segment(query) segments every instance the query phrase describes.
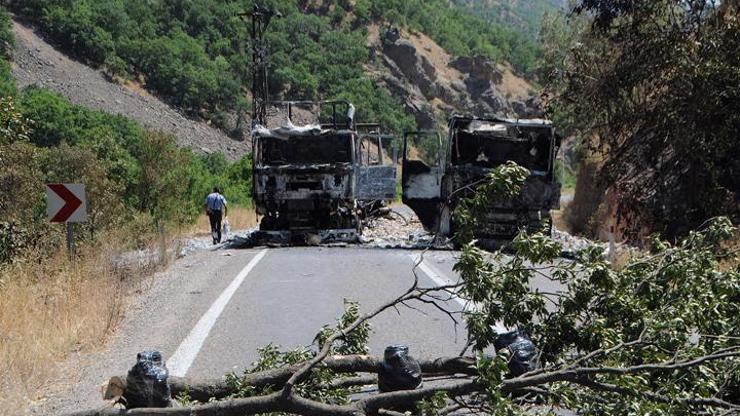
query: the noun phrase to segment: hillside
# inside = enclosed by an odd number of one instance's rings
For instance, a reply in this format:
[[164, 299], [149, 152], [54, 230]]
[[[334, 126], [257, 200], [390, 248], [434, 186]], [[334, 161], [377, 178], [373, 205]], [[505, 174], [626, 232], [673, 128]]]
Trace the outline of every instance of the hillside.
[[119, 114], [132, 119], [151, 129], [173, 134], [177, 139], [178, 145], [190, 148], [199, 153], [222, 153], [232, 160], [236, 160], [248, 152], [247, 142], [233, 140], [222, 131], [211, 126], [204, 122], [190, 119], [150, 93], [130, 82], [123, 85], [112, 81], [102, 73], [68, 57], [51, 46], [30, 27], [16, 21], [13, 25], [15, 40], [12, 71], [20, 89], [30, 85], [44, 87], [57, 92], [76, 104], [114, 114]]
[[[252, 2], [195, 0], [186, 2], [132, 0], [124, 3], [108, 0], [67, 0], [63, 1], [13, 0], [7, 6], [20, 16], [40, 26], [46, 36], [68, 54], [107, 73], [132, 81], [178, 108], [188, 117], [210, 121], [224, 130], [238, 134], [246, 129], [251, 81], [248, 26], [237, 14], [252, 8]], [[268, 32], [271, 65], [269, 84], [273, 100], [293, 99], [308, 100], [343, 98], [358, 103], [358, 120], [379, 122], [396, 133], [417, 127], [418, 113], [407, 113], [408, 94], [392, 87], [382, 75], [390, 68], [368, 39], [371, 26], [403, 28], [406, 32], [423, 34], [453, 58], [466, 58], [489, 61], [491, 68], [510, 65], [517, 74], [533, 72], [539, 51], [533, 41], [506, 25], [493, 25], [443, 0], [420, 1], [360, 0], [352, 2], [331, 0], [292, 2], [267, 1], [283, 16], [271, 23]], [[456, 111], [477, 110], [460, 100], [441, 98], [427, 92], [424, 99], [433, 103], [437, 97]], [[444, 65], [434, 70], [443, 74], [447, 70]]]
[[382, 28], [377, 25], [370, 25], [368, 45], [378, 59], [366, 68], [379, 85], [388, 90], [403, 103], [406, 113], [413, 115], [416, 123], [421, 129], [433, 129], [445, 123], [451, 113], [465, 113], [483, 115], [496, 114], [513, 117], [537, 117], [543, 115], [533, 95], [536, 90], [531, 84], [516, 75], [510, 66], [495, 63], [483, 56], [465, 57], [454, 57], [448, 53], [430, 37], [422, 33], [394, 29]]
[[538, 35], [542, 19], [545, 14], [568, 8], [568, 0], [454, 0], [454, 3], [462, 6], [468, 11], [496, 24], [504, 25], [513, 27], [531, 37], [534, 38]]

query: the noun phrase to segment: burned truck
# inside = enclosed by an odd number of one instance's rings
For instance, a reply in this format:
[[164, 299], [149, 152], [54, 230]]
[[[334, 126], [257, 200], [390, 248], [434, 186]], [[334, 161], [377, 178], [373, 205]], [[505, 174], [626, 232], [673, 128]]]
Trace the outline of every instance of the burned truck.
[[[316, 102], [284, 102], [288, 112], [288, 121], [284, 126], [272, 129], [261, 126], [255, 127], [253, 133], [253, 195], [257, 212], [261, 217], [260, 230], [278, 240], [299, 243], [309, 238], [323, 242], [356, 240], [362, 229], [362, 219], [371, 209], [386, 201], [394, 199], [396, 190], [396, 164], [385, 150], [388, 142], [378, 129], [362, 132], [354, 119], [354, 105], [345, 101]], [[292, 123], [294, 109], [299, 106], [319, 109], [318, 123], [297, 126]]]
[[483, 227], [477, 233], [476, 237], [483, 245], [496, 248], [508, 243], [523, 229], [534, 231], [542, 229], [543, 225], [552, 230], [550, 210], [559, 208], [561, 184], [555, 178], [554, 162], [560, 146], [560, 140], [551, 122], [546, 120], [517, 120], [498, 118], [481, 118], [462, 116], [455, 116], [450, 119], [447, 139], [443, 140], [439, 134], [434, 132], [413, 132], [404, 134], [404, 146], [402, 178], [403, 202], [414, 210], [424, 227], [429, 231], [445, 237], [453, 236], [455, 232], [453, 213], [459, 201], [472, 191], [473, 186], [499, 165], [512, 161], [530, 170], [530, 174], [519, 196], [510, 200], [497, 202], [489, 208]]

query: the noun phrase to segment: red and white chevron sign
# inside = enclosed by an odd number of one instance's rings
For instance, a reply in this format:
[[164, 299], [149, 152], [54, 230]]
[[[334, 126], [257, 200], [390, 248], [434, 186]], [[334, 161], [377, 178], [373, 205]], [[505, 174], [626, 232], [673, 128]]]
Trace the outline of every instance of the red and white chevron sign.
[[87, 211], [85, 193], [85, 189], [83, 184], [47, 184], [47, 214], [50, 221], [54, 223], [81, 222], [87, 221]]

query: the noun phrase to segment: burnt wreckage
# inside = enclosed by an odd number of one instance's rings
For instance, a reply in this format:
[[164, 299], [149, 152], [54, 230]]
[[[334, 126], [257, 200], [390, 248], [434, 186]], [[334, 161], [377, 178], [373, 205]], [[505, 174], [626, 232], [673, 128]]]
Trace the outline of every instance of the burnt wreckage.
[[402, 178], [403, 202], [413, 209], [426, 229], [441, 236], [452, 236], [456, 230], [452, 213], [462, 197], [468, 196], [473, 189], [464, 190], [482, 179], [495, 168], [509, 161], [515, 162], [531, 171], [519, 196], [513, 199], [495, 202], [490, 208], [483, 226], [477, 233], [476, 237], [483, 245], [497, 247], [511, 241], [522, 228], [531, 231], [540, 230], [544, 224], [552, 229], [550, 210], [559, 208], [561, 184], [557, 182], [554, 173], [554, 162], [561, 143], [551, 122], [546, 120], [520, 120], [455, 116], [449, 121], [449, 133], [446, 142], [435, 132], [413, 132], [405, 134]]
[[[362, 231], [362, 218], [384, 202], [394, 199], [396, 190], [396, 158], [388, 156], [384, 150], [384, 140], [389, 137], [381, 134], [377, 125], [362, 125], [366, 132], [359, 130], [354, 118], [354, 105], [345, 101], [328, 101], [319, 103], [307, 102], [288, 102], [288, 121], [284, 127], [272, 129], [259, 125], [253, 129], [254, 160], [253, 193], [257, 213], [263, 216], [259, 230], [279, 241], [300, 242], [310, 236], [318, 236], [320, 242], [343, 241], [354, 241]], [[332, 120], [309, 125], [295, 126], [291, 121], [294, 107], [308, 105], [327, 110]]]

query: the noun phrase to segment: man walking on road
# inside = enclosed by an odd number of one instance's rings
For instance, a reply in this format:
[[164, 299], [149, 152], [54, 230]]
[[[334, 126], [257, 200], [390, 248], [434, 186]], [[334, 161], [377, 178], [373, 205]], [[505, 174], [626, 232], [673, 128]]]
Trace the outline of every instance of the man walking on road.
[[221, 240], [221, 231], [222, 225], [221, 225], [223, 217], [227, 212], [227, 203], [225, 197], [220, 192], [219, 188], [214, 187], [213, 192], [206, 197], [205, 206], [206, 211], [209, 217], [212, 239], [213, 237], [213, 244], [218, 244]]

